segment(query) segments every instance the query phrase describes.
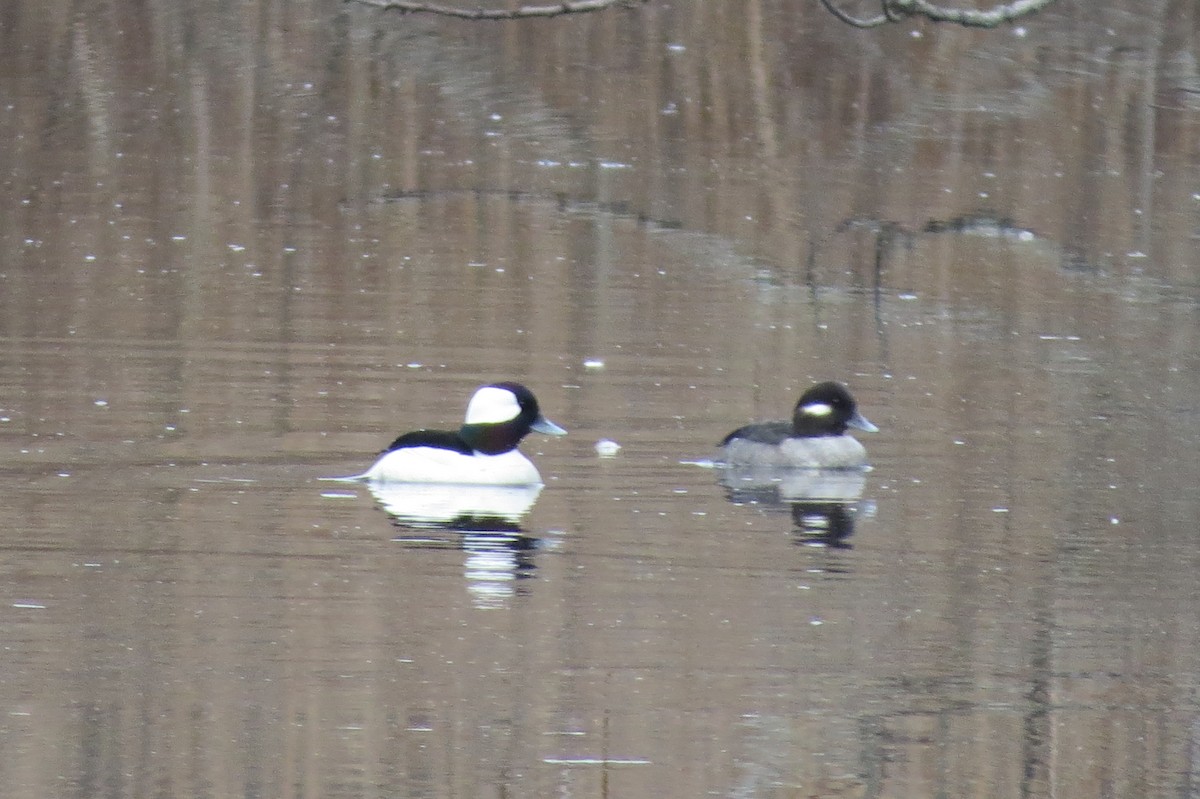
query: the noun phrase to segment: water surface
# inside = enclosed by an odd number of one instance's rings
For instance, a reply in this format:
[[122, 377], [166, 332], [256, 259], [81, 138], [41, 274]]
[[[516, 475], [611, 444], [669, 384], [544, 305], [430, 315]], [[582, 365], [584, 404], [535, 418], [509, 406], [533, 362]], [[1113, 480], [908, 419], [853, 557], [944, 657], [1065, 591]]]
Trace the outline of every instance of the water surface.
[[[1196, 10], [1184, 2], [1077, 13], [1066, 6], [997, 32], [911, 25], [868, 33], [845, 28], [815, 6], [687, 4], [523, 24], [475, 25], [322, 5], [130, 9], [15, 3], [0, 28], [0, 424], [0, 469], [10, 510], [1, 563], [0, 774], [10, 796], [872, 796], [1188, 796], [1195, 791], [1200, 596], [1195, 587], [1200, 375], [1200, 180]], [[525, 441], [547, 483], [509, 523], [448, 530], [394, 518], [394, 499], [317, 478], [360, 472], [399, 431], [457, 424], [475, 386], [498, 378], [524, 381], [570, 436]], [[863, 437], [875, 468], [855, 481], [751, 490], [697, 464], [726, 432], [751, 420], [784, 417], [808, 384], [844, 380], [881, 433]], [[615, 458], [596, 455], [600, 438], [622, 445]]]

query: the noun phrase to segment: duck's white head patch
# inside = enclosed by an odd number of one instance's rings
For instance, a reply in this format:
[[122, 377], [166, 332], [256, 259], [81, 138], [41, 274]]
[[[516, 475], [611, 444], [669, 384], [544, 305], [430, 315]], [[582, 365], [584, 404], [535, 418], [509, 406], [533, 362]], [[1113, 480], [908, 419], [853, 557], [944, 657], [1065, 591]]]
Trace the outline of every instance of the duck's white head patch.
[[476, 391], [469, 403], [465, 419], [465, 424], [486, 424], [506, 422], [515, 419], [522, 411], [515, 395], [509, 390], [493, 386], [486, 386]]
[[833, 407], [829, 404], [822, 402], [814, 402], [802, 406], [801, 410], [805, 415], [815, 417], [826, 417], [833, 413]]

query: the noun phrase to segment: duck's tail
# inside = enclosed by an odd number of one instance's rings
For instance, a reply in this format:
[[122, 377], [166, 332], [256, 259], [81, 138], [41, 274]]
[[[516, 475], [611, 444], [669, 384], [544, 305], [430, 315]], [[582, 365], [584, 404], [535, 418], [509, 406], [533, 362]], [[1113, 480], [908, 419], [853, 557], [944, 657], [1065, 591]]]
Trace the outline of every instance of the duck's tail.
[[364, 473], [360, 475], [332, 477], [322, 477], [316, 479], [319, 481], [345, 483], [362, 482], [368, 479], [368, 473]]

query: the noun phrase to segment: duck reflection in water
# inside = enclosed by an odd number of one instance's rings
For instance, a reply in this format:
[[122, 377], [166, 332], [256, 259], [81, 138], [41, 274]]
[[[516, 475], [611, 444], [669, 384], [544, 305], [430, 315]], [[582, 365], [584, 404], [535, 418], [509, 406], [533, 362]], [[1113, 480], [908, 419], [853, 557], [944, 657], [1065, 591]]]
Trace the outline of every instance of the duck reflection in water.
[[418, 528], [439, 528], [453, 530], [519, 531], [521, 520], [535, 503], [542, 489], [540, 484], [519, 486], [481, 485], [466, 486], [434, 483], [403, 483], [367, 482], [366, 486], [381, 508], [399, 525]]
[[504, 607], [513, 596], [519, 593], [518, 581], [533, 577], [535, 572], [534, 554], [544, 546], [543, 540], [523, 532], [520, 522], [536, 501], [542, 486], [457, 486], [433, 484], [371, 483], [366, 485], [376, 501], [400, 531], [392, 540], [408, 548], [422, 550], [458, 550], [464, 552], [464, 574], [468, 591], [475, 606], [483, 609]]
[[849, 540], [854, 531], [856, 517], [863, 511], [860, 500], [865, 486], [865, 474], [858, 471], [785, 470], [742, 469], [727, 467], [721, 471], [720, 483], [726, 490], [727, 499], [737, 505], [756, 505], [768, 511], [790, 511], [797, 544], [843, 549], [853, 548]]

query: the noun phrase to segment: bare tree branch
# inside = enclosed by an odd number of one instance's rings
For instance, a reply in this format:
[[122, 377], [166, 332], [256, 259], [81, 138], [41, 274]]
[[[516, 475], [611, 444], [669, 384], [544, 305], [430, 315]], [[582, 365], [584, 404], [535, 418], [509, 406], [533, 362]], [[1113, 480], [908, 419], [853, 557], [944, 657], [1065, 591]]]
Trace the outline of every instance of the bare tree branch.
[[504, 20], [543, 17], [552, 17], [566, 14], [594, 12], [614, 6], [631, 6], [637, 3], [644, 3], [650, 0], [568, 0], [546, 5], [530, 5], [509, 9], [465, 8], [411, 0], [344, 0], [372, 6], [384, 10], [392, 10], [404, 13], [426, 13], [472, 20]]
[[881, 25], [889, 21], [891, 14], [888, 10], [887, 0], [882, 0], [885, 13], [878, 16], [866, 19], [857, 18], [837, 7], [832, 0], [821, 0], [824, 7], [842, 22], [860, 28], [869, 28]]
[[984, 11], [965, 9], [945, 8], [923, 0], [884, 0], [885, 3], [892, 6], [901, 13], [920, 15], [936, 22], [950, 22], [969, 27], [991, 28], [1037, 12], [1051, 4], [1055, 0], [1018, 0]]
[[935, 22], [948, 22], [970, 27], [993, 28], [1021, 17], [1035, 13], [1050, 5], [1056, 0], [1014, 0], [985, 11], [944, 7], [925, 0], [880, 0], [882, 14], [864, 18], [857, 17], [836, 6], [833, 0], [821, 0], [824, 7], [843, 22], [861, 28], [872, 28], [891, 22], [897, 22], [909, 16], [921, 16]]
[[[838, 6], [835, 0], [819, 0], [826, 9], [844, 23], [861, 28], [874, 28], [890, 22], [899, 22], [908, 17], [919, 16], [935, 22], [949, 22], [968, 27], [992, 28], [1044, 9], [1056, 0], [1014, 0], [985, 11], [939, 6], [928, 0], [879, 0], [882, 14], [863, 18], [857, 17]], [[403, 13], [426, 13], [472, 20], [508, 20], [595, 12], [615, 6], [631, 7], [651, 0], [563, 0], [552, 4], [519, 6], [515, 8], [472, 8], [452, 6], [418, 0], [344, 0], [371, 6], [383, 10], [391, 10]]]

